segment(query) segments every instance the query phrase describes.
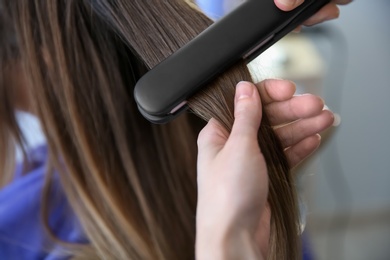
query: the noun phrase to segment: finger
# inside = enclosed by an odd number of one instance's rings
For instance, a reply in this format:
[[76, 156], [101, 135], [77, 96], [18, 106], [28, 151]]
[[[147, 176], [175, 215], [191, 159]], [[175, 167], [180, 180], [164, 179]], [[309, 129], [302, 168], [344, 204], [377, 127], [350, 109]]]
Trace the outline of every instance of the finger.
[[256, 84], [257, 87], [259, 91], [262, 103], [265, 105], [269, 104], [276, 101], [282, 101], [290, 99], [296, 91], [296, 87], [294, 83], [290, 81], [277, 79], [267, 79], [267, 80], [260, 81], [262, 82]]
[[275, 3], [277, 7], [284, 11], [290, 11], [294, 9], [304, 2], [304, 0], [274, 0]]
[[336, 3], [329, 3], [322, 8], [314, 15], [304, 22], [303, 24], [307, 26], [311, 26], [325, 21], [335, 19], [339, 17], [340, 11]]
[[260, 98], [258, 91], [254, 84], [247, 82], [239, 82], [236, 88], [235, 103], [235, 107], [234, 112], [235, 118], [230, 137], [229, 141], [231, 139], [236, 141], [241, 139], [246, 140], [257, 140], [257, 134], [260, 124], [262, 114], [262, 110]]
[[303, 118], [307, 118], [315, 116], [321, 113], [324, 107], [324, 101], [319, 97], [314, 95], [308, 94], [303, 95], [295, 96], [294, 97], [286, 101], [272, 103], [266, 106], [265, 109], [269, 117], [271, 124], [274, 125], [285, 124]]
[[286, 149], [285, 152], [288, 159], [289, 164], [291, 168], [295, 167], [314, 152], [319, 146], [321, 142], [321, 136], [318, 134], [307, 137], [307, 138], [304, 139], [292, 146]]
[[302, 30], [302, 26], [301, 25], [297, 27], [291, 32], [296, 33], [300, 33]]
[[198, 146], [198, 150], [199, 160], [203, 158], [214, 158], [219, 151], [220, 151], [225, 144], [227, 140], [229, 135], [225, 129], [218, 121], [213, 118], [212, 117], [207, 124], [200, 132], [198, 136], [197, 144]]
[[328, 110], [323, 110], [319, 115], [311, 118], [303, 119], [294, 122], [285, 126], [275, 129], [275, 131], [279, 137], [281, 141], [284, 148], [289, 147], [298, 143], [309, 136], [313, 135], [322, 131], [328, 128], [332, 125], [334, 121], [334, 117], [333, 113]]

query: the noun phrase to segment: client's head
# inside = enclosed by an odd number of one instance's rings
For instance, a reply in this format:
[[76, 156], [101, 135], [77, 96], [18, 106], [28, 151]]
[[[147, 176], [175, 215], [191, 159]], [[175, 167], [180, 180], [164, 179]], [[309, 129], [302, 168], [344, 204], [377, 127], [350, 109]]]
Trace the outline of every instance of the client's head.
[[[80, 221], [88, 240], [87, 244], [67, 245], [75, 256], [98, 257], [106, 259], [194, 259], [196, 196], [196, 136], [203, 123], [197, 117], [187, 114], [166, 125], [152, 125], [140, 116], [133, 98], [133, 89], [136, 81], [146, 72], [185, 44], [211, 24], [209, 19], [183, 0], [158, 1], [94, 0], [1, 0], [2, 12], [8, 14], [6, 27], [14, 33], [0, 31], [10, 39], [15, 36], [15, 42], [9, 41], [2, 42], [0, 52], [10, 54], [13, 47], [17, 53], [10, 59], [0, 54], [0, 65], [10, 64], [13, 59], [19, 65], [20, 73], [26, 78], [23, 90], [29, 98], [29, 108], [40, 120], [48, 143], [49, 157], [44, 202], [44, 216], [50, 214], [50, 192], [53, 174], [59, 176], [67, 198]], [[294, 186], [290, 177], [288, 165], [281, 146], [264, 115], [259, 134], [259, 142], [267, 162], [270, 181], [269, 203], [271, 211], [270, 259], [297, 259], [297, 243], [298, 229]], [[251, 80], [251, 76], [243, 62], [228, 70], [188, 102], [195, 115], [207, 120], [214, 117], [229, 131], [233, 121], [234, 86], [241, 80]], [[2, 122], [12, 122], [1, 128], [2, 144], [11, 135], [14, 143], [23, 141], [12, 113], [17, 104], [4, 94], [0, 113]], [[12, 80], [0, 79], [0, 91], [12, 89]], [[4, 171], [10, 171], [5, 159], [1, 165]], [[7, 146], [2, 146], [1, 155], [7, 155]]]

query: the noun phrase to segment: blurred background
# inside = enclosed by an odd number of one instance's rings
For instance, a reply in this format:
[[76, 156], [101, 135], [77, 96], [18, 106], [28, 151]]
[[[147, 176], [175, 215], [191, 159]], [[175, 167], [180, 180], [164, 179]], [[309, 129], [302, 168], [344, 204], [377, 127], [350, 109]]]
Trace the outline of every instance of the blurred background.
[[[351, 4], [341, 7], [340, 19], [305, 29], [300, 34], [290, 34], [251, 63], [251, 69], [258, 78], [280, 77], [293, 80], [298, 84], [298, 92], [309, 92], [323, 96], [328, 107], [338, 115], [337, 125], [323, 135], [323, 142], [319, 151], [309, 160], [295, 170], [298, 177], [298, 187], [305, 206], [302, 210], [306, 213], [305, 243], [308, 248], [307, 259], [360, 260], [390, 260], [390, 136], [390, 52], [390, 0], [355, 0]], [[198, 0], [199, 5], [212, 19], [217, 19], [243, 0]]]

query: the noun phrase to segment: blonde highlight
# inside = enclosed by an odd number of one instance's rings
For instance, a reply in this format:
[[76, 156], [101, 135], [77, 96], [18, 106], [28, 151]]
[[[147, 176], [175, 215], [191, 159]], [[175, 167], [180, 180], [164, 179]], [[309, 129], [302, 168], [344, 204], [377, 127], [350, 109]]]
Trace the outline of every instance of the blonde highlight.
[[[70, 246], [73, 257], [78, 259], [194, 259], [196, 201], [196, 137], [204, 123], [189, 113], [166, 125], [152, 125], [141, 117], [132, 96], [132, 89], [137, 79], [208, 27], [213, 22], [186, 1], [174, 0], [167, 1], [85, 0], [30, 0], [1, 0], [14, 23], [21, 63], [32, 90], [33, 107], [41, 121], [47, 138], [52, 168], [51, 174], [58, 174], [68, 200], [80, 221], [89, 243]], [[299, 250], [297, 206], [294, 185], [283, 149], [265, 114], [258, 136], [259, 144], [267, 161], [270, 183], [269, 202], [272, 214], [269, 259], [299, 259]], [[227, 71], [188, 102], [194, 114], [206, 120], [215, 118], [229, 131], [234, 120], [233, 105], [235, 84], [242, 80], [253, 81], [244, 61]], [[45, 215], [50, 214], [50, 184], [52, 180], [48, 177], [45, 201]]]

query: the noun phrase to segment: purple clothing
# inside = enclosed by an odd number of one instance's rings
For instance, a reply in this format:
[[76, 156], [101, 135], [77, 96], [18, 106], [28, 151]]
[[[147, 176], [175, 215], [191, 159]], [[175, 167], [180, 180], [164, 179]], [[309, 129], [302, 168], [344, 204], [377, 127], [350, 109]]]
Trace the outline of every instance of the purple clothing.
[[[26, 175], [22, 175], [20, 164], [17, 168], [14, 179], [10, 184], [0, 190], [0, 259], [11, 260], [33, 260], [37, 259], [54, 260], [68, 259], [71, 255], [67, 254], [59, 245], [53, 244], [53, 242], [45, 231], [41, 218], [41, 199], [45, 176], [45, 164], [47, 157], [47, 148], [43, 146], [33, 150], [29, 157], [34, 169]], [[83, 243], [87, 242], [80, 225], [68, 204], [58, 180], [58, 176], [54, 176], [53, 187], [50, 196], [50, 200], [55, 206], [52, 210], [49, 219], [49, 223], [56, 236], [64, 241], [76, 243]], [[313, 259], [310, 248], [308, 247], [307, 238], [303, 237], [303, 259], [308, 260]]]
[[[47, 156], [47, 150], [45, 146], [35, 149], [29, 155], [30, 159], [33, 163], [34, 169], [26, 175], [21, 174], [22, 167], [18, 164], [14, 179], [9, 185], [0, 190], [0, 259], [67, 259], [69, 257], [60, 245], [54, 244], [45, 230], [41, 216], [41, 203], [42, 193], [45, 177], [45, 164]], [[49, 217], [49, 224], [55, 235], [64, 241], [81, 243], [86, 241], [81, 228], [75, 216], [72, 212], [63, 193], [57, 177], [54, 176], [52, 192], [50, 194], [50, 199], [54, 206]]]

